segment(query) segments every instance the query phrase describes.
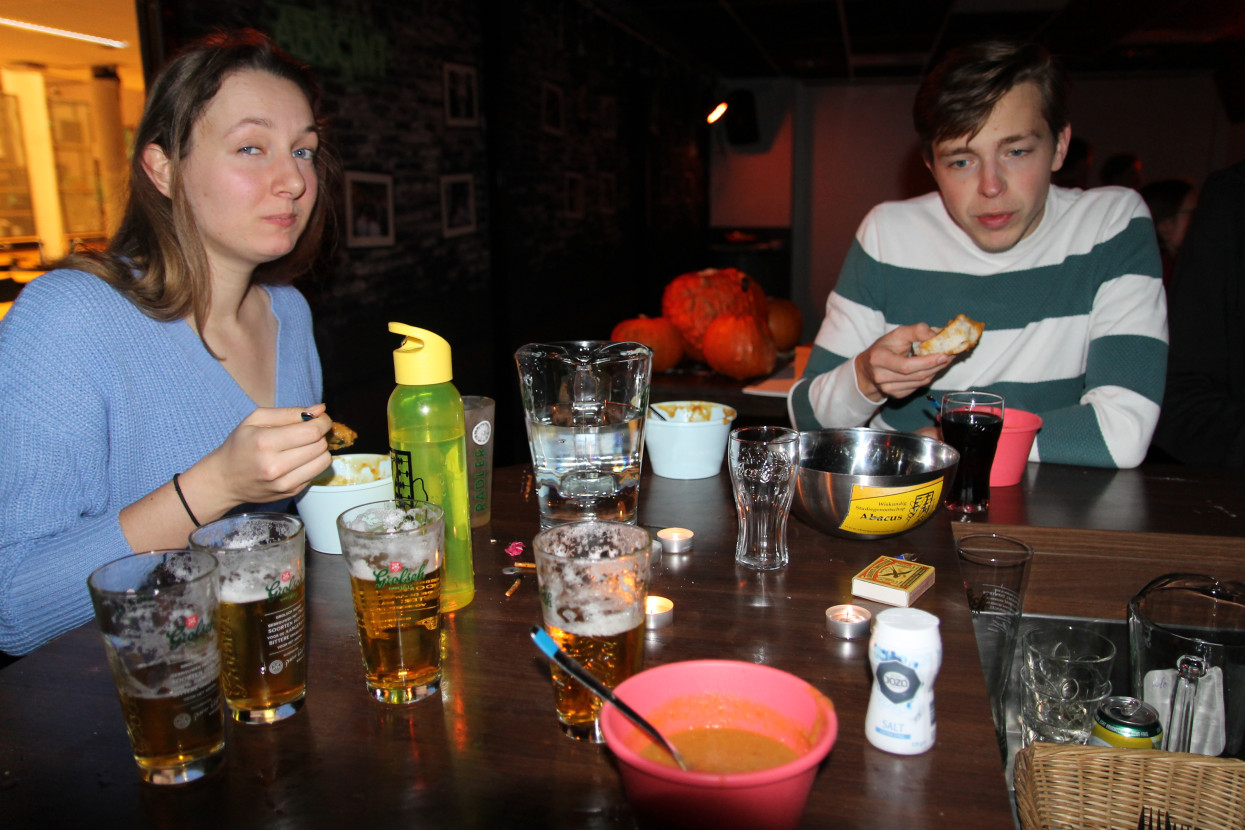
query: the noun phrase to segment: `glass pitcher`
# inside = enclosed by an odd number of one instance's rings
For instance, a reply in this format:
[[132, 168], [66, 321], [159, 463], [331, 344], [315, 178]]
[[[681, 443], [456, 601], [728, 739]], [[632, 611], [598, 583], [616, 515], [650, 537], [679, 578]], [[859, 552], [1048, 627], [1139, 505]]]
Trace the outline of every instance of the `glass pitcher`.
[[1164, 730], [1163, 749], [1245, 759], [1245, 583], [1217, 580], [1205, 575], [1176, 573], [1159, 576], [1129, 602], [1130, 652], [1134, 695], [1155, 706]]
[[645, 418], [650, 392], [652, 349], [636, 342], [577, 341], [524, 345], [515, 354], [529, 443], [533, 460], [542, 528], [579, 520], [609, 520], [635, 524], [643, 452]]

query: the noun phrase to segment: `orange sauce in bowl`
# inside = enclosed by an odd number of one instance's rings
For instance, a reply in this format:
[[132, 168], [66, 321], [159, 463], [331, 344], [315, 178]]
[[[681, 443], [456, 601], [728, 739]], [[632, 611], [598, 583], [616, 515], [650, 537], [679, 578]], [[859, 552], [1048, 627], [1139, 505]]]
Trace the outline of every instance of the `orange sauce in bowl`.
[[[728, 727], [701, 727], [686, 730], [666, 736], [683, 757], [693, 771], [714, 774], [749, 773], [776, 767], [797, 760], [799, 753], [774, 738], [752, 731]], [[651, 742], [640, 750], [641, 757], [673, 767], [678, 765], [662, 747]]]

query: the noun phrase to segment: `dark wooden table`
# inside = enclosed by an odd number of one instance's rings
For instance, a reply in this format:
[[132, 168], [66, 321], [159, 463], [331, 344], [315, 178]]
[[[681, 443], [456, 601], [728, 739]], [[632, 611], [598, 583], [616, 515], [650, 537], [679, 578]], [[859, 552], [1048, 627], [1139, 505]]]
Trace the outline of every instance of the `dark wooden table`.
[[[307, 707], [275, 727], [228, 727], [227, 764], [217, 776], [184, 788], [164, 789], [139, 784], [101, 643], [93, 625], [83, 626], [0, 671], [0, 826], [254, 827], [627, 828], [636, 826], [607, 749], [569, 740], [557, 730], [546, 666], [526, 635], [540, 616], [534, 576], [507, 599], [506, 545], [530, 541], [538, 526], [527, 465], [497, 470], [492, 524], [475, 532], [476, 600], [446, 620], [443, 694], [407, 708], [385, 708], [366, 696], [345, 569], [339, 557], [309, 552], [310, 671]], [[805, 827], [868, 828], [1010, 828], [1013, 821], [968, 612], [955, 565], [952, 524], [944, 513], [903, 537], [871, 542], [838, 540], [791, 520], [791, 566], [779, 573], [757, 574], [734, 565], [735, 516], [727, 476], [684, 482], [645, 476], [641, 491], [640, 522], [651, 527], [682, 526], [696, 531], [695, 552], [679, 558], [667, 554], [655, 572], [652, 591], [675, 601], [674, 625], [646, 635], [646, 666], [694, 658], [726, 658], [765, 663], [791, 672], [814, 684], [834, 701], [840, 714], [839, 740], [819, 772], [804, 820]], [[865, 643], [834, 640], [824, 632], [824, 609], [849, 599], [850, 576], [877, 555], [915, 552], [938, 569], [937, 583], [917, 604], [940, 617], [945, 658], [936, 685], [938, 743], [927, 754], [906, 758], [875, 750], [864, 738], [863, 721], [870, 685]], [[1099, 530], [1245, 535], [1245, 513], [1240, 478], [1139, 471], [1124, 473], [1031, 465], [1028, 478], [1010, 496], [1016, 525], [1040, 526], [1043, 518]]]

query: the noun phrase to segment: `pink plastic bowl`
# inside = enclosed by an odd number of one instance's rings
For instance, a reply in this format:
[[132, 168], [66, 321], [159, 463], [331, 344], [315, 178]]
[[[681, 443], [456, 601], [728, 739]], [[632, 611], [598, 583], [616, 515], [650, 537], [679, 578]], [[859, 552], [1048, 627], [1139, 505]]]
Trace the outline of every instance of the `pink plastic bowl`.
[[[798, 825], [819, 766], [836, 741], [838, 722], [832, 702], [811, 685], [785, 671], [741, 661], [701, 660], [672, 663], [639, 673], [616, 687], [617, 695], [667, 735], [695, 727], [714, 726], [741, 728], [763, 733], [805, 753], [791, 763], [758, 772], [723, 774], [688, 772], [643, 758], [638, 752], [651, 740], [610, 704], [602, 711], [601, 724], [606, 742], [618, 761], [624, 790], [646, 827], [793, 828]], [[704, 707], [705, 695], [720, 695], [726, 702], [739, 702], [739, 706]], [[703, 704], [682, 706], [679, 699], [698, 700]]]
[[990, 487], [1001, 487], [1019, 484], [1025, 471], [1028, 458], [1036, 433], [1042, 426], [1043, 420], [1040, 416], [1024, 410], [1005, 408], [1003, 429], [999, 439], [991, 470]]

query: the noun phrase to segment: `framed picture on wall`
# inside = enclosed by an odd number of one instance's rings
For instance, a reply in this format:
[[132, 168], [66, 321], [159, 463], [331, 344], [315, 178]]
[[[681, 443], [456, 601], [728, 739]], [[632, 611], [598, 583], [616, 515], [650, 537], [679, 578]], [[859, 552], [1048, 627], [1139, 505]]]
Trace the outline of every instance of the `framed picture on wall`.
[[477, 73], [475, 67], [447, 62], [444, 66], [444, 91], [446, 119], [447, 126], [477, 126], [479, 122]]
[[347, 219], [346, 240], [348, 247], [370, 247], [391, 246], [395, 244], [393, 194], [393, 180], [391, 175], [354, 171], [345, 171], [345, 210]]
[[477, 229], [474, 199], [474, 178], [472, 174], [456, 174], [441, 176], [441, 192], [443, 227], [443, 237], [453, 237], [473, 233]]
[[572, 218], [582, 218], [584, 214], [584, 180], [582, 175], [577, 173], [565, 173], [565, 191], [564, 214]]
[[560, 87], [547, 82], [542, 82], [542, 105], [541, 109], [542, 117], [541, 129], [545, 132], [560, 135], [564, 133], [564, 114], [563, 93]]

